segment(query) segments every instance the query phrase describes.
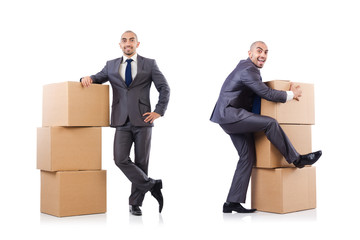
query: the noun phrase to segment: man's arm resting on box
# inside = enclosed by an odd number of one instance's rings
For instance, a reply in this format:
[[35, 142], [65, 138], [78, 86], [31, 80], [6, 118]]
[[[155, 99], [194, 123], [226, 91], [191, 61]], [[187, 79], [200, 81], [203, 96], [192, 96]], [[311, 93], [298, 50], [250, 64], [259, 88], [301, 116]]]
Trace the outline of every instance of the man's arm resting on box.
[[98, 73], [94, 75], [84, 77], [80, 79], [80, 81], [84, 87], [88, 87], [93, 83], [102, 84], [108, 81], [108, 71], [107, 67], [108, 65], [108, 61], [107, 63], [102, 70]]
[[290, 91], [286, 91], [287, 93], [287, 101], [294, 99], [298, 101], [299, 101], [300, 96], [301, 98], [302, 92], [301, 87], [298, 85], [293, 84], [295, 83], [290, 83]]
[[89, 87], [93, 82], [93, 81], [90, 76], [88, 76], [81, 78], [80, 81], [83, 87]]

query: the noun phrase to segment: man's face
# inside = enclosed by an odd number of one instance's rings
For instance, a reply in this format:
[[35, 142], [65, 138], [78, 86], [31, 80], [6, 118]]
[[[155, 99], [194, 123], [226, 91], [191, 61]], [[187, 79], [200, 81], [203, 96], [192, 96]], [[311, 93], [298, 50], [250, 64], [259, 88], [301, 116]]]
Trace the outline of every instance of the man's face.
[[268, 49], [266, 45], [262, 43], [256, 43], [254, 47], [251, 49], [250, 49], [248, 53], [251, 60], [258, 68], [262, 68], [263, 67], [266, 60], [267, 59]]
[[129, 57], [133, 56], [136, 52], [136, 48], [139, 46], [140, 42], [138, 42], [134, 33], [129, 32], [125, 32], [122, 36], [119, 44], [124, 54], [125, 55]]

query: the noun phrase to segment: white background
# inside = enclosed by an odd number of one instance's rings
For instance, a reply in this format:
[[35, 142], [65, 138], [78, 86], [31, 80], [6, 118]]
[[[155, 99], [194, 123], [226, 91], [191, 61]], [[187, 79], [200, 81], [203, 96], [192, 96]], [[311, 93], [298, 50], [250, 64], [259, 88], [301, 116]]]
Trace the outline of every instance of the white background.
[[[40, 239], [97, 239], [159, 239], [208, 238], [219, 239], [251, 237], [256, 239], [263, 237], [302, 239], [306, 237], [348, 237], [357, 235], [359, 208], [358, 184], [359, 160], [358, 148], [359, 122], [358, 98], [359, 84], [358, 68], [359, 58], [359, 9], [355, 1], [208, 1], [89, 1], [9, 1], [3, 0], [0, 5], [1, 124], [1, 198], [1, 239], [17, 239], [30, 236]], [[42, 87], [46, 84], [67, 81], [78, 81], [80, 77], [96, 73], [102, 69], [106, 61], [122, 55], [118, 45], [121, 34], [128, 29], [135, 31], [141, 43], [137, 53], [143, 56], [156, 59], [160, 69], [167, 78], [171, 88], [171, 99], [165, 116], [156, 121], [153, 136], [149, 175], [154, 178], [163, 178], [165, 205], [162, 215], [157, 214], [157, 202], [148, 193], [144, 203], [142, 217], [128, 216], [128, 201], [130, 184], [113, 162], [112, 149], [114, 129], [103, 127], [103, 169], [107, 170], [108, 183], [107, 188], [108, 206], [106, 214], [61, 218], [40, 214], [40, 172], [36, 168], [36, 128], [41, 126]], [[257, 212], [253, 214], [222, 214], [222, 205], [226, 198], [238, 157], [229, 137], [217, 125], [208, 121], [223, 81], [240, 60], [246, 58], [249, 45], [256, 40], [264, 40], [269, 48], [268, 60], [261, 72], [264, 81], [278, 79], [314, 83], [316, 99], [316, 124], [313, 128], [313, 150], [323, 149], [323, 156], [317, 164], [317, 209], [284, 215]], [[152, 91], [153, 106], [157, 99], [157, 91]], [[248, 194], [246, 207], [250, 207], [250, 194]]]

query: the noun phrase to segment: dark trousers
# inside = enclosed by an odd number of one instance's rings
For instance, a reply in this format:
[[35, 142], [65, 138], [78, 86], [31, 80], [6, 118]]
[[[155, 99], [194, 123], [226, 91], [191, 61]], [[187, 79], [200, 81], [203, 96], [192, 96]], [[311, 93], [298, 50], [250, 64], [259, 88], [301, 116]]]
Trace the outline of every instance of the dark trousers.
[[239, 158], [229, 193], [227, 199], [228, 202], [232, 202], [245, 203], [247, 190], [254, 162], [256, 158], [255, 151], [253, 133], [263, 131], [271, 143], [276, 147], [289, 163], [291, 163], [298, 159], [300, 155], [295, 149], [282, 129], [276, 120], [272, 118], [256, 114], [238, 122], [227, 124], [222, 124], [220, 125], [225, 132], [229, 134], [232, 141], [238, 153]]
[[[147, 176], [151, 142], [152, 127], [138, 127], [132, 126], [130, 122], [128, 122], [123, 126], [116, 128], [114, 143], [114, 159], [115, 163], [132, 183], [131, 194], [129, 198], [129, 204], [141, 206], [144, 199], [145, 193], [153, 188], [155, 181]], [[134, 144], [134, 163], [130, 157], [130, 152], [133, 142]]]

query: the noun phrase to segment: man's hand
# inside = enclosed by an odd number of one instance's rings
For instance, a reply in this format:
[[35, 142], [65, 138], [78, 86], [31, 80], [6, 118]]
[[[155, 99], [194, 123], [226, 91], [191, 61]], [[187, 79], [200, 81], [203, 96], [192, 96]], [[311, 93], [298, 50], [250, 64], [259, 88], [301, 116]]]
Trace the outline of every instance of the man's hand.
[[92, 83], [93, 81], [90, 76], [85, 76], [87, 77], [83, 77], [81, 80], [81, 83], [83, 87], [89, 87]]
[[298, 101], [299, 101], [299, 97], [301, 97], [302, 93], [301, 87], [298, 85], [293, 84], [295, 83], [290, 83], [290, 92], [291, 90], [294, 94], [293, 100], [294, 99]]
[[145, 122], [149, 122], [150, 120], [150, 123], [153, 123], [155, 119], [159, 118], [160, 116], [161, 115], [155, 112], [147, 112], [143, 114], [143, 116], [147, 116], [144, 121]]

